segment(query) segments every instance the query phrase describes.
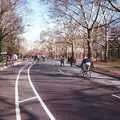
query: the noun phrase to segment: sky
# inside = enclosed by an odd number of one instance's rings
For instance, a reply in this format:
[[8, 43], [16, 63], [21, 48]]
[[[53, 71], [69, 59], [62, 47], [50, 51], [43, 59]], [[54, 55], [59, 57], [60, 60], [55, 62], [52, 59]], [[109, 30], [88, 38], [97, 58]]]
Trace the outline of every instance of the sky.
[[29, 46], [30, 48], [34, 43], [34, 41], [40, 40], [40, 32], [43, 30], [47, 29], [48, 27], [52, 27], [53, 25], [52, 21], [50, 19], [48, 10], [48, 6], [43, 4], [43, 3], [40, 2], [40, 0], [22, 0], [22, 2], [20, 6], [21, 7], [18, 7], [17, 13], [21, 16], [23, 20], [23, 24], [25, 25], [25, 33], [23, 35], [24, 38], [26, 39]]

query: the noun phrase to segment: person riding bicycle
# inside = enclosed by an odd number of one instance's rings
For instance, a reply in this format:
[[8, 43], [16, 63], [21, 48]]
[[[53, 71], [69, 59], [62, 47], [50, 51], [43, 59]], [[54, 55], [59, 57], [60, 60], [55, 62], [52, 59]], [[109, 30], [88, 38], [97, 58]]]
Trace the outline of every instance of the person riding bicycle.
[[81, 69], [84, 71], [86, 71], [86, 69], [89, 70], [91, 66], [91, 62], [89, 58], [85, 57], [84, 58], [81, 63]]
[[18, 56], [15, 54], [13, 54], [12, 57], [12, 62], [13, 66], [16, 60], [17, 62]]

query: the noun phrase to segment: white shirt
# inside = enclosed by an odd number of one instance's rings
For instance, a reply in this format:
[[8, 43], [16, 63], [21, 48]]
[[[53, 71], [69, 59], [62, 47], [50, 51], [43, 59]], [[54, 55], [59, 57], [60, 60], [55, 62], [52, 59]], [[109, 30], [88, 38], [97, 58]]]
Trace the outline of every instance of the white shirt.
[[15, 54], [13, 54], [12, 59], [14, 61], [18, 59], [17, 55]]

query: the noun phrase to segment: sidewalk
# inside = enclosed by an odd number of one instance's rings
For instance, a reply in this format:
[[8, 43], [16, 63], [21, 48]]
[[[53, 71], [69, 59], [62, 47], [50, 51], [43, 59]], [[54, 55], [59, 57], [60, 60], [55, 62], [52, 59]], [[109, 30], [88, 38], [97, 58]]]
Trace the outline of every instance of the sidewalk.
[[[120, 69], [120, 63], [117, 63], [116, 65], [112, 64], [113, 63], [109, 64], [111, 63], [107, 64], [109, 63], [99, 64], [101, 63], [97, 64], [99, 63], [94, 63], [94, 67], [93, 71], [97, 73], [99, 73], [112, 77], [119, 79], [120, 79]], [[77, 65], [80, 65], [80, 61], [79, 62], [78, 60]], [[117, 64], [118, 64], [119, 64], [118, 66]]]
[[95, 67], [94, 72], [100, 73], [106, 75], [116, 78], [118, 78], [120, 81], [120, 68], [118, 68], [120, 67], [116, 68], [115, 67], [111, 65], [107, 66], [109, 65], [96, 64], [94, 65]]
[[[95, 67], [93, 72], [92, 73], [92, 77], [91, 79], [92, 81], [100, 84], [109, 85], [117, 86], [117, 88], [120, 88], [120, 71], [112, 68], [110, 66], [108, 67], [109, 66], [95, 64], [94, 67]], [[74, 65], [71, 67], [69, 67], [71, 66], [67, 63], [66, 62], [64, 67], [60, 67], [60, 69], [63, 74], [72, 75], [79, 75], [80, 77], [79, 72], [80, 74], [80, 68]], [[79, 65], [79, 63], [76, 64]]]
[[[13, 65], [11, 63], [10, 61], [6, 67], [6, 63], [0, 63], [0, 71], [5, 69]], [[23, 61], [19, 59], [15, 64], [16, 65], [21, 63]]]

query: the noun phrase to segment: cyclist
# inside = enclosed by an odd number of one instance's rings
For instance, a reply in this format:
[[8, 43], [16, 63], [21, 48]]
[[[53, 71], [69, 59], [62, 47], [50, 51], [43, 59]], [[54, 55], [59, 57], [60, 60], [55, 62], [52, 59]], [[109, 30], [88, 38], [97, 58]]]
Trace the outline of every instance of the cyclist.
[[18, 57], [16, 54], [13, 54], [12, 57], [12, 64], [14, 67], [14, 63], [17, 61]]
[[82, 61], [81, 66], [82, 71], [84, 71], [89, 70], [91, 66], [91, 62], [89, 58], [85, 57], [84, 58]]

